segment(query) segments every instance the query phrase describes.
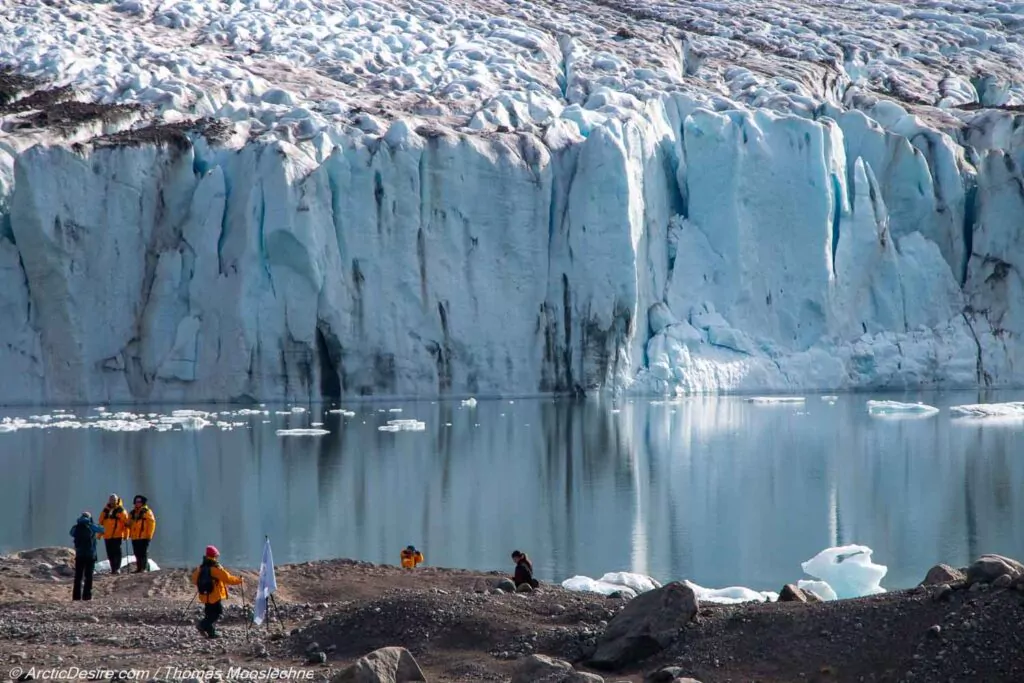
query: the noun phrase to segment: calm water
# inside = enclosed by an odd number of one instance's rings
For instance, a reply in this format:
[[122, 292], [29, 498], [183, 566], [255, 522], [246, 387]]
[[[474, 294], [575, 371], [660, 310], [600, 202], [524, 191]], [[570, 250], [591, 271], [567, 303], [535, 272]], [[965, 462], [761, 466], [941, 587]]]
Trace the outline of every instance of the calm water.
[[[513, 547], [528, 550], [544, 580], [630, 569], [665, 579], [688, 578], [706, 586], [744, 585], [771, 590], [802, 576], [799, 563], [827, 546], [859, 542], [875, 549], [875, 561], [891, 567], [883, 585], [894, 587], [916, 584], [933, 563], [961, 565], [983, 551], [1024, 557], [1024, 425], [954, 421], [946, 411], [929, 419], [882, 419], [866, 414], [867, 395], [841, 396], [833, 406], [811, 394], [804, 405], [754, 405], [737, 398], [692, 398], [677, 403], [526, 400], [481, 402], [474, 410], [452, 403], [351, 404], [355, 419], [319, 413], [249, 418], [243, 429], [125, 433], [96, 430], [25, 430], [0, 434], [0, 551], [68, 543], [68, 529], [82, 508], [98, 514], [109, 492], [148, 495], [159, 521], [151, 556], [164, 566], [195, 564], [206, 544], [217, 544], [228, 564], [257, 567], [263, 535], [270, 534], [277, 563], [341, 556], [395, 564], [400, 548], [411, 543], [424, 550], [429, 564], [502, 570]], [[976, 393], [892, 397], [944, 406], [980, 401]], [[322, 437], [279, 437], [275, 430], [323, 421], [331, 433]], [[426, 431], [386, 433], [376, 427], [395, 417], [422, 419]], [[1020, 400], [1021, 393], [987, 396], [992, 401]], [[378, 411], [401, 407], [401, 415]], [[41, 411], [5, 411], [10, 416]]]

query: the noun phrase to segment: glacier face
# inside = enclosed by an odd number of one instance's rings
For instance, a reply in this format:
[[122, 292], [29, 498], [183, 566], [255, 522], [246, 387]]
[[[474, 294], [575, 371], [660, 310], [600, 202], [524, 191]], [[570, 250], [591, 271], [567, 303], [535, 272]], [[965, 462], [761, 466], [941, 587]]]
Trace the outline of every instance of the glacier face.
[[[1022, 87], [1013, 74], [1018, 15], [982, 2], [975, 17], [949, 12], [937, 3], [875, 4], [870, 17], [833, 26], [812, 6], [788, 3], [797, 25], [771, 7], [599, 3], [577, 23], [557, 4], [312, 2], [18, 2], [11, 17], [0, 17], [0, 83], [0, 365], [8, 373], [0, 401], [183, 401], [373, 395], [515, 394], [606, 389], [656, 393], [722, 391], [993, 386], [1018, 384], [1021, 228], [1024, 221]], [[888, 24], [909, 42], [894, 50], [876, 40]]]

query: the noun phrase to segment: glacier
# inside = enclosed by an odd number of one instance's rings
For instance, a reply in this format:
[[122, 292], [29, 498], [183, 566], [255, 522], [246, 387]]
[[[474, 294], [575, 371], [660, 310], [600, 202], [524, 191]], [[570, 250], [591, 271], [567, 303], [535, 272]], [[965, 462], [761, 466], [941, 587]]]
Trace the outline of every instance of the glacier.
[[86, 403], [318, 400], [354, 396], [484, 396], [607, 391], [675, 395], [706, 392], [786, 393], [869, 389], [1020, 386], [1024, 134], [1023, 15], [1016, 6], [989, 0], [886, 2], [577, 2], [468, 0], [456, 6], [430, 0], [385, 3], [368, 0], [60, 0], [9, 0], [0, 19], [0, 363], [0, 403]]

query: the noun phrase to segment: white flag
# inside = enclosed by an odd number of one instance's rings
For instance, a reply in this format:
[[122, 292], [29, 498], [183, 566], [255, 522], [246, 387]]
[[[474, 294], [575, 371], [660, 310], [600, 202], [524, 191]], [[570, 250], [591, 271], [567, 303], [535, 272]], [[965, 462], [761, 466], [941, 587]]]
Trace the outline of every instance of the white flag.
[[270, 542], [267, 537], [263, 551], [259, 575], [259, 580], [254, 605], [254, 616], [253, 620], [255, 624], [261, 624], [266, 617], [269, 597], [277, 588]]

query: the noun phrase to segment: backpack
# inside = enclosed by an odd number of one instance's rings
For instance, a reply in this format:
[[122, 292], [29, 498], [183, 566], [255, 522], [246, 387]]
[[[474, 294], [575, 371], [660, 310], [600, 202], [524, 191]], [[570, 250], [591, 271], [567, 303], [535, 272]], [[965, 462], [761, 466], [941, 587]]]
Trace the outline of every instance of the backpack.
[[74, 529], [74, 545], [77, 552], [92, 552], [94, 547], [94, 536], [91, 524], [87, 522], [78, 522]]
[[214, 589], [214, 579], [212, 576], [212, 564], [204, 563], [200, 568], [197, 583], [197, 590], [200, 595], [208, 595], [212, 593]]

